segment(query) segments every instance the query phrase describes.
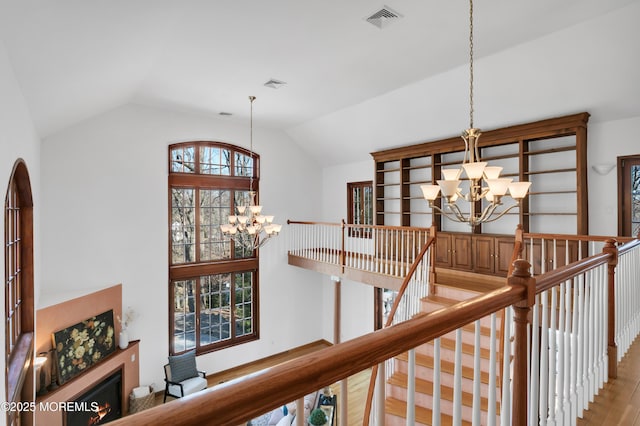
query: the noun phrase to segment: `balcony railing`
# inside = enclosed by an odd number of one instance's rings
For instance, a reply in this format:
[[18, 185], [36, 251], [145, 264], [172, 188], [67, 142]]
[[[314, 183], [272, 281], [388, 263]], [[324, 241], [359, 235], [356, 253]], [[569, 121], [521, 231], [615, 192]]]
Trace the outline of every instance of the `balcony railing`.
[[[485, 413], [480, 408], [480, 392], [470, 415], [484, 424], [568, 424], [579, 415], [606, 380], [616, 375], [616, 364], [640, 330], [640, 241], [635, 240], [619, 246], [612, 240], [605, 242], [602, 252], [588, 256], [540, 274], [531, 275], [531, 266], [526, 260], [517, 260], [507, 286], [439, 311], [419, 315], [388, 327], [181, 399], [118, 420], [113, 424], [195, 424], [238, 425], [289, 402], [302, 399], [306, 394], [349, 377], [453, 332], [457, 338], [453, 377], [453, 422], [459, 425], [463, 416], [461, 400], [463, 370], [460, 350], [462, 329], [487, 324], [495, 330], [496, 314], [507, 308], [502, 353], [505, 367], [498, 373], [495, 344], [489, 349], [494, 367], [490, 377], [472, 377], [474, 397], [477, 383], [489, 381]], [[412, 267], [428, 251], [419, 249], [413, 257], [415, 242], [386, 241], [382, 243], [372, 237], [385, 229], [372, 230], [370, 244], [361, 241], [367, 252], [359, 260], [368, 273], [382, 274], [382, 270], [400, 274], [413, 272]], [[320, 256], [320, 262], [340, 271], [355, 269], [346, 258], [359, 259], [354, 250], [346, 250], [345, 224], [341, 224], [335, 234], [319, 232], [315, 245], [307, 230], [292, 247], [292, 255], [304, 260], [303, 253]], [[441, 400], [434, 397], [431, 408], [433, 418], [439, 420]], [[415, 418], [417, 402], [408, 406], [407, 419]], [[374, 411], [374, 424], [383, 424], [383, 412]], [[429, 241], [425, 231], [422, 247]], [[303, 426], [305, 419], [298, 418], [296, 423]], [[378, 253], [383, 253], [383, 260], [375, 259]]]

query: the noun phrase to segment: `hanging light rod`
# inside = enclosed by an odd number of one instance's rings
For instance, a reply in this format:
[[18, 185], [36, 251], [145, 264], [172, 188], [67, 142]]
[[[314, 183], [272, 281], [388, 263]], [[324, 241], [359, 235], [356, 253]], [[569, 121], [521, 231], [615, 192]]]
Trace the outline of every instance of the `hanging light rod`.
[[[513, 182], [511, 178], [499, 178], [503, 167], [489, 166], [487, 162], [480, 161], [478, 140], [481, 135], [480, 129], [475, 128], [473, 117], [474, 113], [473, 96], [474, 83], [473, 72], [473, 0], [470, 0], [469, 27], [469, 69], [470, 75], [469, 94], [469, 118], [470, 122], [469, 128], [462, 133], [465, 146], [463, 161], [459, 169], [441, 169], [444, 179], [436, 181], [437, 185], [429, 184], [420, 186], [424, 197], [428, 202], [429, 207], [439, 212], [445, 217], [455, 222], [468, 223], [472, 228], [482, 223], [492, 222], [500, 218], [513, 209], [519, 206], [521, 202], [527, 195], [531, 182]], [[502, 198], [508, 193], [515, 200], [514, 204], [504, 210], [497, 212], [497, 208], [502, 205]], [[464, 169], [469, 192], [464, 195], [460, 186], [460, 178]], [[456, 202], [461, 199], [467, 201], [469, 205], [469, 213], [463, 212]], [[445, 205], [443, 209], [434, 203], [440, 191]], [[483, 187], [483, 181], [488, 185]], [[486, 204], [483, 208], [481, 202]]]
[[245, 162], [244, 167], [250, 171], [250, 189], [248, 195], [249, 203], [244, 205], [237, 205], [235, 208], [236, 214], [227, 216], [230, 223], [219, 225], [223, 235], [233, 238], [237, 244], [251, 250], [255, 250], [263, 246], [271, 237], [279, 235], [282, 225], [272, 223], [274, 218], [272, 215], [262, 215], [262, 205], [256, 205], [256, 191], [253, 190], [253, 178], [255, 174], [255, 166], [253, 148], [253, 103], [257, 97], [249, 96], [250, 103], [251, 107], [250, 112], [250, 156], [244, 160], [240, 160]]

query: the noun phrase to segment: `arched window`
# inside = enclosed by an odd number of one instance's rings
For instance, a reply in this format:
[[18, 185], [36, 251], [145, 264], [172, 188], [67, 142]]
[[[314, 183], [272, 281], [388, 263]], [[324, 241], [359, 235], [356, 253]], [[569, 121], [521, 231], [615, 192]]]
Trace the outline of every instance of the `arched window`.
[[[14, 164], [5, 199], [5, 347], [7, 371], [6, 385], [7, 402], [26, 401], [33, 401], [34, 395], [33, 384], [33, 373], [31, 360], [33, 356], [34, 315], [33, 246], [33, 205], [29, 175], [24, 161], [19, 160]], [[33, 415], [27, 412], [20, 413], [7, 411], [7, 425], [20, 424], [26, 420], [24, 417]]]
[[194, 349], [198, 354], [258, 339], [258, 264], [257, 251], [246, 248], [223, 236], [219, 225], [228, 223], [228, 216], [234, 214], [235, 206], [248, 204], [250, 190], [258, 192], [259, 170], [259, 156], [242, 148], [219, 142], [187, 142], [169, 145], [169, 233], [170, 353], [174, 354]]

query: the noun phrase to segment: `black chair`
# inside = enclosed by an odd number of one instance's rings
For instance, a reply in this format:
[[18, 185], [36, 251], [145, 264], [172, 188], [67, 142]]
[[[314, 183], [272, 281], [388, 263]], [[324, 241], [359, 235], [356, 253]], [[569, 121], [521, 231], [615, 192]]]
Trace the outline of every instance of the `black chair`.
[[195, 360], [195, 351], [190, 351], [183, 354], [169, 357], [169, 363], [164, 365], [165, 379], [165, 386], [164, 403], [168, 395], [176, 398], [180, 398], [207, 388], [207, 384], [206, 373], [196, 369]]

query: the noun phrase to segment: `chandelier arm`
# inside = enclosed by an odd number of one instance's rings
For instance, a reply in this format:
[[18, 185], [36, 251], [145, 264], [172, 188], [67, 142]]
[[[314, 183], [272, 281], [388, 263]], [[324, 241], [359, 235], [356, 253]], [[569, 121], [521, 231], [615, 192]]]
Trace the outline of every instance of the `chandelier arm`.
[[452, 212], [454, 213], [457, 218], [458, 223], [459, 222], [466, 222], [464, 215], [456, 203], [448, 203], [447, 205]]
[[464, 222], [464, 220], [462, 220], [457, 216], [452, 215], [439, 207], [436, 205], [432, 203], [430, 203], [430, 207], [446, 217], [450, 220], [457, 222]]
[[511, 210], [515, 208], [520, 206], [520, 203], [517, 203], [512, 205], [503, 211], [498, 214], [497, 216], [490, 219], [484, 221], [484, 223], [489, 223], [495, 221], [499, 219]]
[[488, 217], [489, 219], [499, 205], [502, 205], [502, 203], [491, 203], [484, 209], [482, 213], [478, 219], [478, 222], [482, 223], [486, 223]]

